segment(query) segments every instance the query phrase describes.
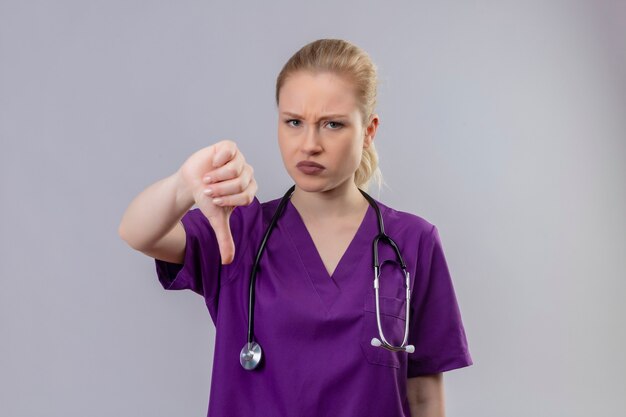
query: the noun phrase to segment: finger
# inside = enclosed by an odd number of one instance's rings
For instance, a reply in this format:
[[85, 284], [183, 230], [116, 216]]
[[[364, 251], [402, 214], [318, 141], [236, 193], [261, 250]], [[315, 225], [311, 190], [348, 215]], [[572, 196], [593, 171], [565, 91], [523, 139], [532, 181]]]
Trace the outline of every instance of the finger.
[[238, 177], [241, 173], [245, 165], [245, 160], [241, 153], [237, 152], [232, 160], [229, 161], [223, 165], [213, 170], [206, 173], [203, 177], [203, 182], [207, 183], [206, 178], [210, 176], [210, 183], [213, 183]]
[[256, 181], [253, 177], [247, 189], [240, 193], [217, 197], [212, 199], [212, 203], [221, 207], [228, 206], [242, 206], [249, 205], [254, 199], [254, 197], [258, 188]]
[[241, 193], [248, 188], [253, 177], [253, 170], [250, 165], [246, 165], [239, 176], [235, 178], [219, 181], [221, 182], [207, 184], [206, 188], [211, 188], [211, 197], [226, 196]]
[[215, 232], [219, 248], [222, 261], [222, 264], [229, 264], [234, 260], [235, 248], [234, 242], [230, 228], [229, 217], [226, 213], [221, 212], [221, 213], [208, 219]]
[[228, 140], [217, 142], [213, 161], [213, 167], [220, 167], [226, 163], [234, 158], [238, 152], [237, 145], [233, 142]]

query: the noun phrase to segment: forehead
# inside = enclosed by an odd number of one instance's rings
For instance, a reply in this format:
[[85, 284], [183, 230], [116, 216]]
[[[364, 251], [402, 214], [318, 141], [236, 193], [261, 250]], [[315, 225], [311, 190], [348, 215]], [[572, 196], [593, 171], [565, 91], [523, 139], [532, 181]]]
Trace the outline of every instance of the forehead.
[[294, 112], [303, 115], [336, 112], [351, 113], [356, 110], [356, 102], [353, 84], [344, 77], [328, 72], [313, 73], [306, 71], [299, 71], [288, 76], [279, 93], [279, 110]]

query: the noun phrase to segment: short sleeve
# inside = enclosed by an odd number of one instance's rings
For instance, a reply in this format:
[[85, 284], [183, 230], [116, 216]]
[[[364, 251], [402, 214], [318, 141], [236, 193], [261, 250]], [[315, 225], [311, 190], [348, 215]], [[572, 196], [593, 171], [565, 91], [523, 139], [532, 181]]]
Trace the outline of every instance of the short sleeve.
[[158, 279], [165, 290], [179, 290], [188, 289], [202, 296], [207, 300], [211, 300], [216, 296], [219, 289], [219, 282], [222, 269], [220, 253], [215, 233], [208, 220], [198, 207], [190, 210], [182, 217], [181, 221], [186, 233], [186, 244], [183, 264], [173, 263], [154, 258]]
[[430, 232], [425, 234], [419, 248], [414, 288], [411, 300], [410, 325], [408, 343], [415, 346], [415, 351], [408, 354], [407, 378], [442, 372], [472, 365], [473, 361], [468, 349], [468, 345], [459, 307], [437, 228], [434, 224]]

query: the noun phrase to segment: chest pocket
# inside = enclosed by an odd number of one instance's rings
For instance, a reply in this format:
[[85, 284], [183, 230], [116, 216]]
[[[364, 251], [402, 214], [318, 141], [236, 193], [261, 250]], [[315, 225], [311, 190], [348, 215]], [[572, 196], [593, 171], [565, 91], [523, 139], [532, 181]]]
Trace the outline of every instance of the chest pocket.
[[[360, 343], [363, 354], [369, 363], [373, 364], [399, 368], [400, 366], [401, 355], [406, 355], [406, 352], [393, 352], [381, 347], [371, 346], [371, 340], [375, 337], [380, 339], [377, 322], [375, 299], [375, 294], [373, 289], [367, 291], [363, 301], [363, 306], [361, 336]], [[380, 307], [380, 313], [381, 325], [386, 339], [389, 343], [397, 346], [401, 344], [403, 340], [405, 328], [405, 316], [406, 300], [402, 298], [391, 297], [382, 295], [379, 297]]]

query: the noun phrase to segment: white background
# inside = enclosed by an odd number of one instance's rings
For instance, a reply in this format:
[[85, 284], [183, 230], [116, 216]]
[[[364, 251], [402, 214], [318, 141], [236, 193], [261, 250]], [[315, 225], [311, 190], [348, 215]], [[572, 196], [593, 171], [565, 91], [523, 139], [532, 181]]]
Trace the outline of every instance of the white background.
[[386, 186], [376, 197], [395, 208], [420, 215], [438, 226], [457, 294], [475, 366], [445, 373], [448, 416], [498, 417], [618, 415], [625, 409], [626, 171], [626, 3], [615, 1], [558, 1], [386, 2], [288, 1], [248, 2], [103, 0], [93, 1], [0, 1], [0, 415], [9, 417], [202, 416], [206, 414], [213, 354], [214, 327], [201, 298], [192, 292], [165, 292], [158, 283], [153, 260], [131, 249], [116, 235], [121, 216], [133, 197], [152, 183], [174, 172], [192, 152], [225, 138], [235, 140], [255, 169], [261, 201], [277, 198], [292, 184], [282, 165], [276, 141], [275, 79], [284, 62], [302, 45], [324, 36], [348, 39], [367, 51], [379, 68], [380, 84], [377, 111], [382, 121], [376, 139]]

